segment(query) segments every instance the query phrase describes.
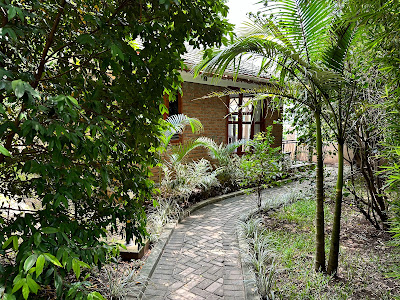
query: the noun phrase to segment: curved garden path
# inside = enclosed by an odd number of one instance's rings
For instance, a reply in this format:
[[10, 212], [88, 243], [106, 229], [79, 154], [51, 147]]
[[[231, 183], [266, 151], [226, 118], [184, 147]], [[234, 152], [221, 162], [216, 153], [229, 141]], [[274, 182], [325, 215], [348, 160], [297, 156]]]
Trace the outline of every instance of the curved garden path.
[[[143, 299], [205, 299], [209, 300], [218, 299], [245, 299], [243, 276], [236, 232], [237, 221], [240, 216], [250, 209], [254, 209], [256, 204], [252, 196], [243, 195], [227, 199], [207, 206], [198, 210], [178, 224], [166, 246], [144, 293]], [[296, 183], [291, 183], [284, 186], [264, 190], [264, 199], [273, 199], [281, 195], [297, 189], [301, 186]]]

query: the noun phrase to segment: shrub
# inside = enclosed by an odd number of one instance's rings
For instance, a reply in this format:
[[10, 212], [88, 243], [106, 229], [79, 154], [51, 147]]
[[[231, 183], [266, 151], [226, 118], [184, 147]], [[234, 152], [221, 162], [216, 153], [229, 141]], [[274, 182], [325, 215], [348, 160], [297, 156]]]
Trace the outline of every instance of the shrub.
[[268, 127], [266, 132], [261, 132], [255, 136], [255, 138], [247, 143], [248, 151], [241, 161], [241, 167], [244, 174], [242, 182], [242, 185], [249, 186], [256, 186], [257, 204], [259, 210], [261, 207], [261, 191], [264, 185], [278, 178], [281, 169], [280, 164], [281, 159], [278, 153], [280, 149], [271, 147], [274, 138], [271, 134], [272, 127]]

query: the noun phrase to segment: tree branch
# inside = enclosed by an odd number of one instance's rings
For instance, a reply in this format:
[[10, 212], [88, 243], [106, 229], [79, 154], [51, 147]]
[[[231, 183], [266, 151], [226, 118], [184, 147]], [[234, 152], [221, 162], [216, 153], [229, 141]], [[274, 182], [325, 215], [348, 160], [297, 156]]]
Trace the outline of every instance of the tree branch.
[[35, 76], [35, 81], [30, 85], [35, 89], [38, 85], [43, 73], [47, 55], [50, 48], [53, 42], [56, 31], [60, 21], [66, 4], [66, 0], [62, 0], [56, 17], [52, 28], [46, 41], [46, 43], [42, 54], [40, 63], [38, 69], [38, 70]]

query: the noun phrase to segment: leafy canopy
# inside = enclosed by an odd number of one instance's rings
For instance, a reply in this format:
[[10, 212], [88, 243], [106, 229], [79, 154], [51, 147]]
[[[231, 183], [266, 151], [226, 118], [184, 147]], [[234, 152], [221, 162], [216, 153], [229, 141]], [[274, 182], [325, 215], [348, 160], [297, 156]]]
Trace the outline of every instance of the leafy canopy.
[[[185, 40], [195, 47], [220, 45], [225, 31], [231, 27], [225, 19], [227, 8], [222, 1], [108, 0], [104, 1], [28, 0], [24, 1], [4, 0], [0, 2], [0, 135], [1, 193], [8, 197], [7, 204], [1, 208], [0, 231], [1, 255], [11, 258], [16, 255], [15, 262], [0, 267], [0, 284], [5, 286], [9, 297], [26, 298], [33, 293], [40, 293], [40, 286], [50, 285], [55, 288], [57, 297], [76, 299], [88, 297], [94, 299], [102, 296], [85, 291], [83, 282], [87, 267], [104, 263], [106, 249], [101, 241], [109, 229], [124, 231], [129, 238], [133, 233], [140, 241], [145, 234], [145, 213], [141, 205], [150, 198], [152, 183], [148, 178], [148, 167], [156, 163], [151, 149], [158, 148], [160, 109], [163, 93], [176, 89], [181, 81], [178, 71], [182, 66], [180, 55], [185, 51]], [[77, 282], [71, 282], [67, 274], [74, 271]], [[29, 205], [30, 199], [34, 199], [35, 205]]]

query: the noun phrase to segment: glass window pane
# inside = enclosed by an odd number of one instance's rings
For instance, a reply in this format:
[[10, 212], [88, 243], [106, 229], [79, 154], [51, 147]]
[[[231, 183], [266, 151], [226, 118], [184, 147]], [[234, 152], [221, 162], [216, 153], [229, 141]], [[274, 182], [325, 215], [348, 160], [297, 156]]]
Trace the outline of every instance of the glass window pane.
[[238, 110], [239, 106], [239, 98], [237, 97], [232, 97], [231, 99], [230, 97], [229, 106], [229, 111], [230, 113], [235, 112]]
[[242, 127], [243, 128], [242, 133], [242, 139], [249, 140], [251, 135], [251, 124], [243, 124]]
[[228, 121], [237, 122], [238, 120], [238, 115], [236, 114], [231, 114], [229, 115], [228, 116]]
[[234, 142], [238, 140], [238, 124], [228, 124], [228, 143]]
[[258, 101], [257, 105], [256, 105], [253, 113], [254, 117], [254, 121], [256, 122], [260, 122], [261, 120], [262, 112], [261, 103], [262, 102]]
[[251, 114], [246, 114], [242, 115], [242, 118], [243, 122], [250, 122], [252, 121], [252, 117]]
[[244, 113], [248, 112], [252, 112], [253, 106], [251, 103], [247, 105], [246, 104], [250, 101], [251, 101], [252, 98], [250, 97], [243, 97], [243, 105], [242, 112]]

